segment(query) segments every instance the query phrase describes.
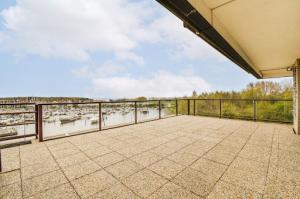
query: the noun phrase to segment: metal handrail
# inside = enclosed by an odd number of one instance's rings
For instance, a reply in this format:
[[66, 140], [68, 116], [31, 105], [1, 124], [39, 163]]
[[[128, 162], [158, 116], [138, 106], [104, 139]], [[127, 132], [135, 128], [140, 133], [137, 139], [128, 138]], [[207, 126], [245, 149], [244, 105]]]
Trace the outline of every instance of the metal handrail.
[[35, 124], [35, 132], [33, 133], [21, 135], [16, 135], [4, 137], [1, 138], [0, 141], [10, 140], [22, 138], [31, 137], [35, 136], [37, 138], [38, 131], [37, 126], [37, 114], [36, 103], [29, 103], [23, 102], [21, 103], [1, 103], [0, 106], [26, 106], [30, 105], [33, 106], [34, 104], [34, 111], [26, 111], [0, 112], [0, 116], [7, 115], [21, 115], [30, 114], [34, 114], [34, 121], [28, 121], [20, 122], [9, 124], [1, 124], [0, 126], [1, 128], [6, 127], [18, 126], [25, 125]]
[[[291, 102], [293, 99], [236, 99], [222, 98], [218, 99], [212, 98], [176, 98], [174, 99], [162, 99], [140, 100], [127, 100], [105, 101], [79, 102], [68, 102], [46, 103], [18, 103], [0, 104], [0, 106], [30, 105], [34, 105], [35, 109], [34, 111], [26, 112], [20, 112], [0, 113], [0, 115], [11, 114], [20, 114], [35, 113], [35, 122], [32, 124], [35, 124], [36, 136], [41, 142], [44, 140], [43, 131], [43, 106], [68, 105], [80, 105], [94, 104], [99, 106], [99, 125], [98, 130], [100, 131], [105, 130], [102, 128], [102, 124], [104, 121], [102, 114], [102, 110], [103, 106], [111, 104], [126, 103], [132, 103], [131, 107], [134, 107], [134, 120], [133, 124], [141, 123], [141, 121], [138, 121], [138, 116], [137, 112], [139, 104], [150, 102], [158, 102], [154, 104], [157, 106], [159, 113], [157, 119], [163, 119], [161, 114], [162, 108], [175, 108], [175, 116], [179, 116], [179, 101], [186, 101], [187, 105], [186, 109], [187, 111], [187, 115], [202, 115], [197, 113], [196, 114], [197, 101], [213, 101], [218, 102], [219, 106], [218, 115], [214, 115], [221, 118], [224, 117], [229, 118], [221, 114], [223, 113], [222, 107], [223, 103], [229, 101], [236, 102], [241, 101], [252, 102], [253, 106], [253, 113], [252, 120], [254, 121], [258, 120], [257, 115], [257, 102], [264, 102], [262, 101], [271, 102]], [[171, 102], [175, 102], [175, 106], [169, 107], [163, 107], [162, 102]], [[193, 109], [191, 109], [191, 105], [193, 105]], [[24, 135], [24, 137], [28, 137], [28, 135]]]

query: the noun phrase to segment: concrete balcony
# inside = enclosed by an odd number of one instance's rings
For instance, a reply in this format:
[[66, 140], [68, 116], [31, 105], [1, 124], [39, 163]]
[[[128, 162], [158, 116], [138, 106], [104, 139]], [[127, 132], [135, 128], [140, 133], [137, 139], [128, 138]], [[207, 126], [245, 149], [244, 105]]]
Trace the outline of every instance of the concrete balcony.
[[293, 134], [292, 125], [212, 118], [195, 116], [179, 116], [160, 120], [103, 131], [26, 145], [2, 150], [2, 163], [3, 171], [0, 175], [0, 198], [9, 198], [13, 199], [24, 198], [148, 198], [155, 199], [176, 198], [300, 198], [300, 137]]

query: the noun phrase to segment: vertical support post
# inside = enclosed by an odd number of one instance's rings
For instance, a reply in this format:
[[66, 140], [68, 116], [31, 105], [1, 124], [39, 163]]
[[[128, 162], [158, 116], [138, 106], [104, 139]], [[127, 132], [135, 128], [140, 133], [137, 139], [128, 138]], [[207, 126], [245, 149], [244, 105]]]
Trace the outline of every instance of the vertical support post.
[[0, 172], [2, 172], [2, 166], [1, 153], [1, 148], [0, 150]]
[[99, 131], [103, 130], [102, 129], [102, 103], [99, 103]]
[[135, 114], [135, 124], [137, 124], [137, 101], [134, 102]]
[[37, 140], [38, 138], [38, 106], [39, 105], [35, 104], [35, 130], [36, 136], [35, 136]]
[[195, 117], [196, 114], [196, 100], [194, 98], [193, 102], [194, 106], [193, 107], [193, 113]]
[[187, 112], [188, 110], [188, 115], [190, 115], [190, 99], [188, 99], [187, 108], [188, 108]]
[[222, 118], [222, 99], [219, 99], [219, 118]]
[[256, 121], [256, 110], [257, 112], [256, 107], [256, 100], [253, 100], [253, 121]]
[[39, 142], [43, 142], [43, 114], [42, 114], [43, 112], [42, 105], [38, 105], [38, 134]]
[[298, 58], [295, 63], [293, 69], [293, 85], [294, 89], [293, 96], [293, 127], [294, 133], [300, 135], [300, 58]]
[[159, 112], [159, 119], [161, 119], [161, 101], [159, 99], [158, 104], [159, 108], [158, 106]]
[[176, 108], [176, 116], [178, 116], [178, 102], [177, 98], [175, 102]]

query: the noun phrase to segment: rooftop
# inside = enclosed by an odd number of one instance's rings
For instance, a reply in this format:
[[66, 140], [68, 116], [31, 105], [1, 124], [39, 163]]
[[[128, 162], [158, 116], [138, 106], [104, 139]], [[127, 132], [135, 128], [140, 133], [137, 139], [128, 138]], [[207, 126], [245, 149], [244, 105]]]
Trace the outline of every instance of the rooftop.
[[114, 198], [216, 198], [260, 198], [264, 196], [268, 198], [300, 198], [300, 137], [293, 134], [291, 125], [214, 118], [194, 116], [179, 116], [170, 118], [92, 133], [10, 148], [1, 150], [4, 172], [0, 174], [0, 198]]

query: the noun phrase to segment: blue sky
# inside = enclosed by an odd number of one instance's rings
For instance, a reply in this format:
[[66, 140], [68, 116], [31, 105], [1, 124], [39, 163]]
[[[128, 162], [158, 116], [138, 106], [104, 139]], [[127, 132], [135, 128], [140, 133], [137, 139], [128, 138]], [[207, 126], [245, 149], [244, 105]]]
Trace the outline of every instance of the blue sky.
[[204, 42], [182, 26], [182, 22], [155, 1], [121, 0], [108, 1], [88, 0], [74, 1], [48, 0], [39, 1], [33, 0], [0, 0], [0, 63], [1, 67], [0, 90], [0, 97], [13, 96], [80, 96], [96, 98], [114, 98], [144, 96], [170, 97], [190, 95], [194, 89], [198, 92], [221, 90], [239, 90], [243, 88], [250, 82], [258, 81], [253, 77], [225, 58]]

